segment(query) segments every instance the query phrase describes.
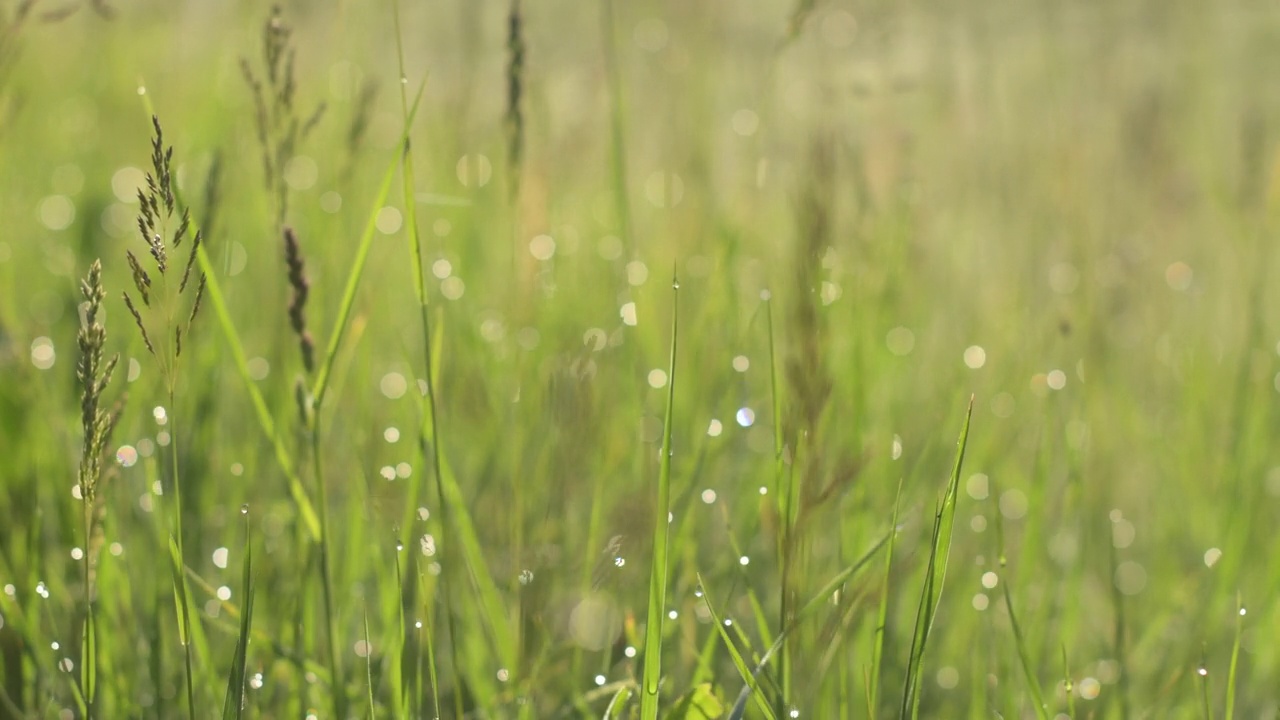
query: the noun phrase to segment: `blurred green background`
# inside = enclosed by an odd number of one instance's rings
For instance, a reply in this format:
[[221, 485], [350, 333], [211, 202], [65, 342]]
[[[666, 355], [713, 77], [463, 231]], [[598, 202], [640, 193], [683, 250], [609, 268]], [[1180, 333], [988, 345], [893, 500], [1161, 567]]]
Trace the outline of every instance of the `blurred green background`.
[[[1006, 587], [1051, 717], [1220, 717], [1275, 718], [1280, 711], [1279, 565], [1280, 320], [1275, 243], [1280, 195], [1280, 6], [1254, 1], [968, 2], [528, 2], [516, 17], [524, 64], [512, 71], [509, 2], [401, 3], [402, 80], [392, 3], [284, 2], [295, 90], [285, 119], [318, 120], [278, 162], [287, 204], [282, 221], [297, 230], [311, 283], [308, 324], [324, 352], [365, 224], [376, 231], [322, 414], [342, 695], [392, 717], [399, 568], [422, 573], [405, 612], [432, 627], [442, 697], [463, 696], [475, 717], [600, 717], [615, 687], [637, 677], [667, 382], [673, 266], [680, 277], [679, 342], [674, 393], [670, 609], [663, 649], [666, 700], [705, 680], [729, 706], [743, 684], [718, 639], [695, 578], [759, 653], [776, 634], [782, 596], [806, 600], [889, 529], [900, 480], [902, 526], [888, 573], [882, 557], [791, 636], [788, 705], [805, 717], [863, 717], [880, 596], [889, 596], [877, 714], [897, 717], [935, 502], [945, 486], [967, 401], [975, 397], [947, 583], [924, 665], [924, 717], [1037, 717], [1009, 619]], [[79, 460], [78, 281], [95, 257], [105, 266], [107, 349], [122, 356], [108, 401], [127, 396], [102, 494], [100, 714], [105, 717], [184, 716], [183, 683], [157, 483], [169, 483], [169, 417], [179, 438], [187, 564], [207, 647], [198, 662], [200, 702], [217, 713], [234, 649], [244, 538], [238, 508], [248, 503], [258, 591], [248, 717], [331, 717], [316, 555], [214, 313], [203, 308], [187, 344], [174, 408], [119, 296], [130, 284], [125, 248], [145, 254], [134, 223], [154, 111], [174, 149], [175, 180], [197, 223], [257, 386], [311, 496], [318, 492], [293, 389], [303, 369], [286, 310], [289, 296], [276, 198], [265, 181], [255, 102], [241, 62], [263, 81], [265, 3], [119, 2], [102, 4], [0, 2], [0, 642], [7, 716], [73, 717], [82, 612], [81, 502], [72, 495]], [[402, 105], [426, 79], [410, 136], [415, 207], [438, 357], [438, 444], [452, 465], [505, 616], [520, 639], [504, 650], [458, 559], [454, 609], [440, 606], [438, 575], [457, 533], [441, 516], [423, 418], [424, 355], [401, 181], [379, 202], [379, 182], [401, 153]], [[777, 549], [774, 425], [800, 501], [787, 581]], [[590, 633], [579, 627], [586, 597], [604, 609]], [[770, 349], [779, 379], [775, 414]]]

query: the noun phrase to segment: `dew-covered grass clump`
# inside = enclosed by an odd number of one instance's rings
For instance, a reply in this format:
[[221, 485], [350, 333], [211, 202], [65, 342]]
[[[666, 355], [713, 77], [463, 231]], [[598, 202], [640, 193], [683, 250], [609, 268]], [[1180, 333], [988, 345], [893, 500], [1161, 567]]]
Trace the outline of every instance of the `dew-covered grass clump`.
[[106, 0], [0, 0], [0, 720], [36, 718], [520, 718], [993, 718], [1280, 718], [1280, 539], [1280, 103], [1280, 12], [1262, 3], [1118, 0], [1107, 3], [665, 2], [208, 3]]

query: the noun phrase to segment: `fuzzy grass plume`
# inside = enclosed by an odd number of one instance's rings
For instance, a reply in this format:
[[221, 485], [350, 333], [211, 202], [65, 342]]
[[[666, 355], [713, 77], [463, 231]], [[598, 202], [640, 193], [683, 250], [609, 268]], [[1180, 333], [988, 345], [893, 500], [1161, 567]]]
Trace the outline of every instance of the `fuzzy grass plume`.
[[95, 260], [81, 284], [83, 319], [76, 339], [80, 353], [76, 373], [81, 387], [81, 421], [83, 441], [78, 477], [78, 486], [83, 509], [83, 524], [85, 547], [83, 558], [84, 624], [82, 635], [81, 669], [78, 699], [85, 718], [94, 718], [97, 681], [97, 656], [98, 632], [95, 617], [95, 593], [94, 589], [96, 553], [95, 528], [99, 510], [98, 493], [103, 474], [102, 457], [112, 430], [119, 417], [119, 412], [109, 412], [103, 408], [103, 394], [111, 380], [119, 359], [118, 353], [104, 361], [106, 330], [101, 321], [102, 302], [106, 295], [102, 281], [101, 261]]
[[247, 57], [240, 60], [241, 72], [251, 92], [254, 104], [256, 129], [262, 154], [264, 181], [275, 203], [275, 222], [282, 225], [288, 213], [288, 187], [285, 176], [287, 164], [294, 156], [298, 143], [312, 132], [323, 115], [327, 105], [320, 103], [304, 120], [298, 113], [295, 103], [297, 87], [295, 71], [296, 51], [291, 42], [292, 28], [284, 21], [280, 5], [274, 5], [262, 31], [262, 68], [256, 73]]

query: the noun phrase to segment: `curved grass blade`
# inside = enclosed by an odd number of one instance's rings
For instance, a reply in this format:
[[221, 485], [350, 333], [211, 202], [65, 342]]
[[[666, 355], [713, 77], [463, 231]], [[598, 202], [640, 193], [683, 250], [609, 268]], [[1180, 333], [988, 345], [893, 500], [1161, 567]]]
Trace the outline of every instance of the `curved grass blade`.
[[672, 315], [667, 394], [653, 535], [653, 545], [644, 651], [641, 705], [641, 720], [655, 720], [658, 714], [661, 671], [662, 632], [668, 569], [668, 545], [670, 498], [670, 470], [674, 393], [676, 382], [675, 366], [678, 334], [678, 299], [679, 283], [673, 272]]
[[[757, 705], [766, 718], [776, 720], [776, 716], [768, 698], [760, 688], [755, 674], [751, 670], [742, 656], [735, 643], [726, 630], [725, 622], [717, 612], [713, 603], [707, 591], [706, 585], [699, 573], [696, 578], [703, 593], [704, 601], [712, 618], [712, 622], [729, 652], [734, 664], [745, 684], [743, 692], [755, 697]], [[740, 695], [739, 702], [745, 703]]]
[[607, 707], [603, 716], [602, 720], [616, 720], [623, 717], [623, 713], [632, 695], [632, 689], [628, 686], [622, 686], [615, 694]]

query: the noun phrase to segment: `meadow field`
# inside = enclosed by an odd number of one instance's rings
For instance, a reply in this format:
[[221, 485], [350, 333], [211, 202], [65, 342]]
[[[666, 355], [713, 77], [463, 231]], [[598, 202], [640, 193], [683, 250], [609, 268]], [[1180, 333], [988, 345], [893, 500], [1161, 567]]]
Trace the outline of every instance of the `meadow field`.
[[1280, 105], [1280, 5], [1256, 0], [979, 1], [799, 0], [289, 1], [0, 0], [0, 718], [788, 718], [1277, 719], [1280, 710]]

